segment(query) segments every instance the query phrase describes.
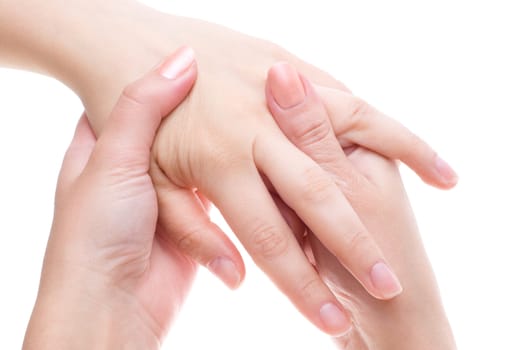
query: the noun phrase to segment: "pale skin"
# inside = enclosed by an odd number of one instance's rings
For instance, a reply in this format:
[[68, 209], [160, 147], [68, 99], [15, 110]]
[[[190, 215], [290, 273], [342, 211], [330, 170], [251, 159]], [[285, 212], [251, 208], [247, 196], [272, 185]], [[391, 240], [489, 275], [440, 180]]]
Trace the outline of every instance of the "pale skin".
[[[272, 44], [207, 23], [162, 14], [130, 1], [71, 1], [66, 4], [57, 0], [44, 3], [37, 1], [0, 1], [0, 39], [7, 52], [2, 58], [7, 63], [51, 74], [72, 87], [84, 101], [90, 122], [97, 135], [103, 130], [107, 117], [124, 86], [180, 44], [188, 43], [195, 49], [200, 70], [199, 79], [189, 97], [162, 125], [152, 147], [151, 175], [158, 195], [160, 222], [165, 238], [215, 273], [229, 286], [237, 287], [245, 274], [240, 254], [217, 226], [210, 222], [200, 199], [193, 193], [196, 188], [218, 207], [255, 261], [308, 319], [325, 332], [336, 335], [349, 327], [347, 322], [328, 327], [320, 312], [330, 304], [342, 312], [340, 304], [312, 266], [274, 205], [271, 195], [259, 174], [263, 173], [285, 202], [296, 211], [320, 239], [339, 259], [369, 293], [379, 299], [388, 299], [400, 293], [399, 283], [378, 244], [336, 184], [314, 161], [297, 150], [279, 131], [265, 105], [263, 94], [265, 73], [276, 60], [288, 60], [316, 84], [315, 88], [322, 95], [336, 135], [342, 146], [356, 143], [408, 164], [428, 183], [444, 188], [453, 186], [457, 177], [429, 147], [397, 123], [379, 113], [351, 94], [336, 80]], [[250, 65], [241, 65], [221, 55], [225, 51]], [[256, 206], [232, 201], [241, 194]], [[275, 162], [268, 159], [268, 153], [280, 155]], [[69, 28], [57, 37], [57, 28]], [[384, 264], [378, 273], [378, 263]], [[123, 53], [134, 53], [124, 58]]]
[[[164, 77], [162, 65], [126, 89], [112, 112], [105, 128], [97, 141], [85, 115], [80, 119], [72, 142], [65, 156], [56, 191], [55, 215], [43, 267], [38, 297], [26, 334], [24, 349], [157, 349], [190, 288], [196, 272], [196, 264], [186, 256], [170, 241], [166, 239], [157, 223], [158, 211], [156, 193], [149, 173], [150, 149], [161, 120], [184, 98], [191, 88], [197, 73], [195, 62], [191, 64], [177, 76]], [[167, 62], [176, 62], [179, 57], [176, 52]]]
[[[404, 293], [388, 302], [379, 301], [366, 294], [357, 281], [312, 233], [307, 230], [301, 220], [281, 202], [280, 207], [296, 236], [312, 254], [315, 265], [327, 284], [349, 313], [353, 326], [345, 335], [336, 338], [337, 344], [343, 349], [361, 350], [366, 349], [456, 349], [455, 342], [444, 311], [432, 269], [421, 240], [416, 223], [395, 162], [356, 145], [342, 149], [332, 130], [331, 124], [322, 102], [309, 82], [303, 78], [288, 64], [279, 64], [270, 69], [267, 85], [267, 97], [269, 108], [281, 129], [294, 144], [324, 168], [334, 179], [396, 269], [404, 287]], [[297, 99], [291, 108], [283, 109], [275, 102], [284, 90], [289, 94], [296, 90]], [[315, 127], [305, 128], [310, 123]], [[312, 134], [320, 136], [313, 139]]]
[[[44, 263], [40, 290], [24, 343], [24, 349], [72, 348], [79, 349], [154, 349], [159, 347], [172, 319], [176, 316], [195, 275], [196, 265], [170, 241], [166, 240], [156, 225], [157, 209], [153, 184], [148, 172], [150, 146], [163, 115], [181, 101], [189, 90], [196, 74], [196, 65], [192, 65], [177, 77], [167, 79], [163, 74], [163, 64], [128, 88], [115, 107], [101, 136], [96, 139], [85, 117], [81, 118], [69, 150], [66, 154], [58, 183], [55, 216]], [[352, 329], [334, 340], [340, 349], [455, 349], [455, 344], [440, 299], [439, 293], [428, 261], [395, 163], [357, 146], [346, 157], [331, 130], [330, 121], [309, 82], [303, 78], [306, 87], [304, 101], [291, 108], [281, 109], [274, 102], [293, 89], [297, 74], [290, 65], [278, 64], [269, 71], [267, 100], [275, 119], [291, 141], [320, 164], [338, 182], [365, 222], [374, 230], [376, 239], [396, 266], [406, 288], [403, 294], [390, 301], [381, 301], [370, 296], [359, 283], [310, 231], [306, 236], [304, 223], [277, 197], [278, 205], [299, 242], [310, 248], [315, 265], [331, 290], [337, 295], [353, 325]], [[319, 128], [330, 130], [315, 141], [304, 132], [303, 123], [317, 117]], [[348, 184], [360, 181], [360, 186], [350, 194]], [[325, 156], [333, 153], [340, 155], [329, 160]], [[134, 213], [134, 222], [130, 225], [130, 213]], [[395, 226], [387, 235], [385, 228]], [[177, 52], [168, 59], [177, 60]]]

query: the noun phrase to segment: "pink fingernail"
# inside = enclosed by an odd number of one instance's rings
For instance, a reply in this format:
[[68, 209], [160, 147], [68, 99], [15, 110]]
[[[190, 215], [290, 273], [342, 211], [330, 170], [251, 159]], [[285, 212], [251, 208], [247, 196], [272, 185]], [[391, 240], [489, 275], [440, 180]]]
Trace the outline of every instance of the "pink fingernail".
[[403, 289], [398, 279], [391, 269], [383, 262], [377, 262], [372, 268], [370, 274], [371, 280], [374, 287], [378, 290], [380, 294], [383, 299], [390, 299], [402, 293]]
[[241, 277], [233, 261], [227, 258], [222, 257], [218, 257], [208, 264], [208, 269], [224, 282], [229, 288], [234, 289], [238, 287], [241, 281]]
[[442, 178], [444, 183], [446, 184], [453, 185], [457, 183], [458, 181], [458, 176], [456, 173], [449, 164], [446, 163], [443, 159], [438, 156], [436, 156], [435, 163], [435, 167], [437, 171]]
[[323, 305], [320, 309], [320, 316], [321, 320], [327, 331], [334, 335], [339, 335], [344, 333], [348, 331], [351, 325], [349, 320], [345, 313], [337, 306], [334, 303], [330, 302]]
[[164, 77], [171, 80], [175, 79], [181, 75], [194, 63], [195, 59], [195, 54], [193, 50], [189, 47], [183, 47], [178, 50], [165, 61], [161, 66], [158, 72]]
[[289, 109], [303, 102], [306, 96], [302, 81], [301, 81], [297, 72], [292, 66], [286, 63], [280, 63], [275, 65], [274, 65], [269, 74], [269, 87], [272, 95], [279, 106], [284, 109]]

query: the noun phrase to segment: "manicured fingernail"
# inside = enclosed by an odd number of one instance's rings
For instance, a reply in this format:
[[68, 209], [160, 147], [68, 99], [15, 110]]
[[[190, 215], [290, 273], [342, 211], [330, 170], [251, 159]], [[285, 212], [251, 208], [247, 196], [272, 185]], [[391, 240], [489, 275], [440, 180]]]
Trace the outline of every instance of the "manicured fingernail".
[[286, 63], [280, 63], [273, 66], [269, 80], [269, 87], [272, 95], [279, 106], [284, 109], [289, 109], [301, 103], [305, 100], [305, 92], [303, 84], [299, 77], [299, 76], [295, 69], [290, 65]]
[[435, 166], [438, 173], [442, 178], [444, 183], [447, 184], [453, 185], [457, 183], [458, 181], [458, 176], [452, 168], [443, 159], [438, 156], [436, 156], [435, 162]]
[[177, 78], [189, 68], [193, 63], [195, 59], [195, 54], [193, 50], [189, 47], [182, 47], [167, 59], [161, 66], [158, 72], [164, 77], [172, 80]]
[[323, 305], [320, 310], [320, 316], [321, 320], [325, 327], [327, 331], [334, 335], [339, 335], [344, 333], [348, 331], [351, 325], [349, 320], [345, 313], [337, 306], [334, 303], [330, 302]]
[[390, 299], [400, 294], [403, 289], [398, 279], [391, 269], [383, 262], [377, 262], [372, 268], [370, 274], [371, 280], [374, 286], [378, 291], [383, 299]]
[[208, 264], [208, 269], [224, 282], [229, 288], [234, 289], [238, 287], [241, 281], [241, 277], [234, 263], [230, 259], [222, 257], [218, 257]]

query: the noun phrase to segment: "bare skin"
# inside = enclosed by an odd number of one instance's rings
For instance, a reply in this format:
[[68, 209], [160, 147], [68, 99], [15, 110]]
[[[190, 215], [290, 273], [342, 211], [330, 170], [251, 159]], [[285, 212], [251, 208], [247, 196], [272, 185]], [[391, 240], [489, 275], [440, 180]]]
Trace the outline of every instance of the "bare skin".
[[[56, 76], [75, 90], [84, 102], [91, 125], [98, 136], [104, 128], [107, 118], [124, 87], [176, 47], [188, 43], [195, 51], [200, 71], [199, 79], [188, 97], [178, 109], [163, 122], [153, 145], [151, 171], [159, 202], [160, 225], [167, 240], [216, 274], [230, 287], [236, 288], [244, 277], [244, 266], [238, 251], [217, 226], [210, 222], [195, 189], [218, 207], [255, 261], [310, 321], [328, 334], [339, 334], [350, 326], [345, 322], [328, 326], [323, 315], [326, 308], [343, 311], [341, 305], [310, 263], [272, 201], [273, 188], [353, 275], [370, 294], [379, 299], [389, 299], [399, 294], [402, 287], [389, 260], [337, 185], [322, 168], [296, 148], [279, 130], [266, 107], [263, 95], [266, 72], [273, 63], [283, 60], [293, 63], [304, 75], [313, 81], [324, 100], [337, 136], [343, 146], [356, 143], [394, 159], [401, 159], [414, 169], [427, 182], [445, 189], [454, 185], [456, 177], [431, 148], [397, 123], [383, 115], [349, 92], [338, 81], [273, 44], [208, 23], [159, 13], [132, 1], [73, 0], [65, 6], [63, 1], [53, 0], [43, 3], [35, 0], [17, 1], [0, 1], [0, 40], [6, 49], [1, 61]], [[69, 28], [57, 35], [57, 28]]]

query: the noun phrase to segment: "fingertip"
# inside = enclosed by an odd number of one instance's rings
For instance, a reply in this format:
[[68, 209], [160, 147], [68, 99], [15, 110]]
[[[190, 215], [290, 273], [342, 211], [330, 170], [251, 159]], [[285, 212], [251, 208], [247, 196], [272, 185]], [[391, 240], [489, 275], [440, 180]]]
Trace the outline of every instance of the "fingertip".
[[323, 326], [323, 331], [327, 333], [332, 336], [340, 336], [348, 332], [351, 326], [350, 320], [346, 312], [339, 306], [332, 302], [326, 302], [320, 309], [319, 313], [321, 322]]
[[437, 155], [435, 157], [435, 164], [434, 164], [437, 175], [441, 182], [442, 188], [447, 189], [453, 188], [457, 184], [459, 179], [457, 173], [453, 169], [447, 162]]
[[165, 59], [161, 64], [158, 69], [158, 73], [163, 77], [169, 80], [174, 80], [180, 77], [187, 71], [196, 66], [195, 61], [195, 53], [193, 49], [187, 46], [182, 46], [172, 54]]
[[371, 269], [370, 274], [370, 278], [375, 291], [376, 292], [370, 293], [375, 297], [382, 300], [388, 300], [393, 298], [401, 294], [403, 290], [402, 286], [397, 276], [387, 264], [382, 261], [378, 261]]
[[238, 288], [242, 282], [244, 278], [244, 268], [242, 269], [238, 268], [232, 259], [225, 257], [221, 256], [216, 258], [209, 263], [206, 267], [215, 275], [226, 285], [231, 289], [234, 290]]
[[306, 97], [306, 92], [301, 79], [295, 68], [286, 62], [278, 62], [271, 67], [268, 73], [268, 77], [267, 81], [269, 92], [279, 107], [285, 110], [293, 108], [303, 102]]
[[450, 165], [437, 155], [436, 154], [425, 164], [412, 164], [411, 168], [419, 175], [423, 182], [440, 190], [449, 190], [453, 188], [458, 184], [459, 178], [457, 174]]

